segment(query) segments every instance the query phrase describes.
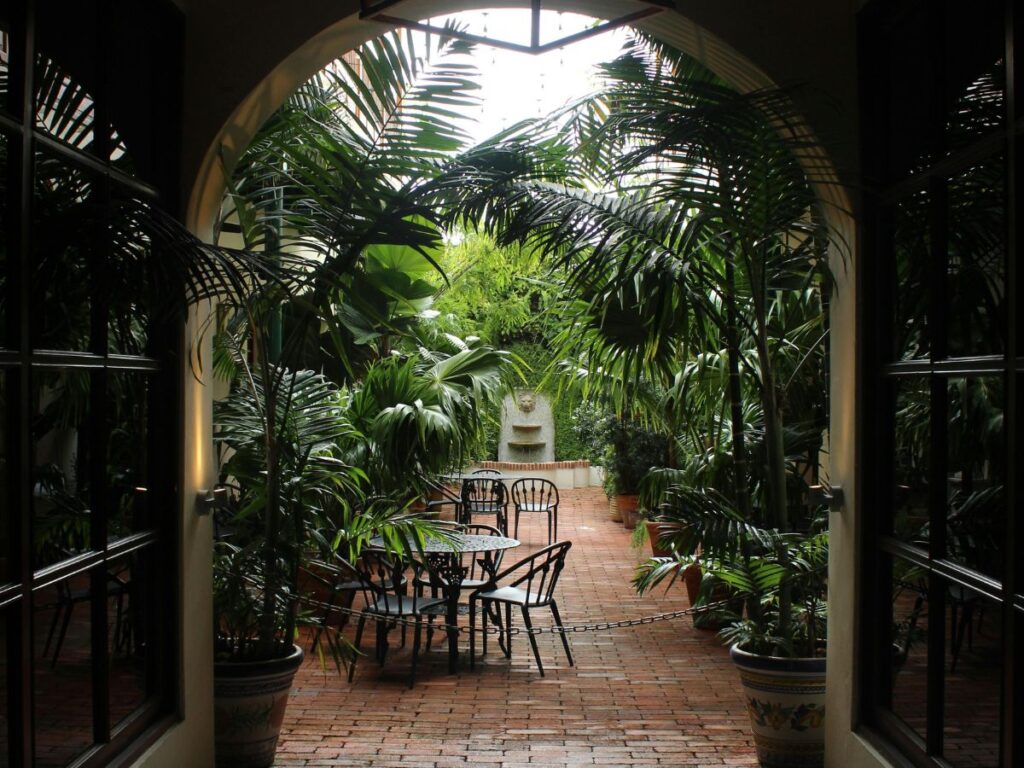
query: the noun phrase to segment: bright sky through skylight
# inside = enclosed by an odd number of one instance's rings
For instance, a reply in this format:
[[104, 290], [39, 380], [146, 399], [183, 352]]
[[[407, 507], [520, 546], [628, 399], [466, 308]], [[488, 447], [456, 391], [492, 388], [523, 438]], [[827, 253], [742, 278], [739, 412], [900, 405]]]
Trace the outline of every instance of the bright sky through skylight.
[[[478, 45], [472, 61], [480, 71], [482, 105], [472, 116], [477, 122], [468, 128], [475, 143], [523, 119], [546, 115], [570, 101], [594, 90], [598, 83], [594, 68], [596, 64], [614, 59], [620, 53], [628, 31], [619, 28], [544, 54], [534, 55]], [[453, 17], [467, 25], [469, 32], [524, 44], [529, 44], [530, 12], [522, 8], [458, 13]], [[541, 11], [541, 43], [557, 39], [592, 26], [596, 20], [575, 14]], [[439, 27], [445, 19], [435, 18], [430, 21]]]

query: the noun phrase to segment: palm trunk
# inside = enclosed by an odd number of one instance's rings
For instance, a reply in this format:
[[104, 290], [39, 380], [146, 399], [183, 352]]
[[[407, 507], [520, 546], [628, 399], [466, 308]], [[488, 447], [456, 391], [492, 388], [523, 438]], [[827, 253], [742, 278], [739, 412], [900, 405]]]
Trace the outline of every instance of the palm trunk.
[[725, 267], [727, 287], [725, 296], [726, 312], [726, 339], [729, 374], [728, 387], [737, 508], [747, 521], [752, 518], [752, 512], [749, 488], [748, 462], [745, 447], [741, 383], [739, 367], [740, 354], [737, 310], [735, 303], [735, 269], [731, 260], [727, 258]]

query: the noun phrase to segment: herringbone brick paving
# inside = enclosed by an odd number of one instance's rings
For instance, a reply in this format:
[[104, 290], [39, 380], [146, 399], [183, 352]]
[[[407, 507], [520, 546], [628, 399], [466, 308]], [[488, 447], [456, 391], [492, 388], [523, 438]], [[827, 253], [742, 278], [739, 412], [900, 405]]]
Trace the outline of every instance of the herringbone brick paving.
[[[382, 668], [371, 657], [361, 659], [352, 684], [313, 658], [307, 659], [295, 681], [278, 750], [277, 766], [360, 766], [415, 768], [481, 767], [534, 768], [589, 765], [610, 766], [755, 766], [756, 762], [740, 688], [727, 653], [711, 632], [697, 630], [687, 618], [616, 630], [570, 635], [576, 666], [569, 667], [556, 635], [539, 636], [546, 677], [538, 675], [526, 636], [514, 637], [512, 660], [507, 660], [492, 641], [489, 655], [470, 672], [464, 650], [458, 675], [449, 676], [442, 642], [421, 657], [415, 689], [407, 688], [411, 641], [405, 649], [393, 648]], [[629, 532], [609, 519], [604, 493], [595, 488], [563, 492], [558, 533], [574, 542], [557, 594], [565, 623], [578, 624], [630, 618], [685, 608], [687, 603], [682, 587], [638, 598], [629, 581], [640, 554], [629, 547]], [[545, 534], [542, 516], [521, 522], [523, 546], [506, 554], [508, 564], [543, 546]], [[372, 654], [373, 633], [368, 626], [362, 650]], [[550, 623], [543, 610], [534, 615], [535, 626]]]

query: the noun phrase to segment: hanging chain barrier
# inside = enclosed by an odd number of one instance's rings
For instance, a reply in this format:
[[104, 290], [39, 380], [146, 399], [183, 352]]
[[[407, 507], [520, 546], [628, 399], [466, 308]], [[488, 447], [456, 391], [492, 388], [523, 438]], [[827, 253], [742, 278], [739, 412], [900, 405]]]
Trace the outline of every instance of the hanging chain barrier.
[[[727, 607], [733, 601], [723, 600], [684, 609], [632, 619], [565, 626], [537, 627], [530, 628], [520, 627], [505, 628], [498, 626], [489, 626], [486, 631], [490, 634], [516, 635], [565, 634], [604, 631], [621, 628], [632, 627], [672, 620], [686, 616], [712, 612], [717, 609]], [[390, 625], [416, 627], [417, 619], [395, 617], [364, 610], [344, 607], [302, 596], [300, 602], [309, 607], [318, 608], [328, 612], [386, 622]], [[426, 626], [433, 631], [455, 633], [466, 633], [468, 628], [464, 626], [434, 623]]]

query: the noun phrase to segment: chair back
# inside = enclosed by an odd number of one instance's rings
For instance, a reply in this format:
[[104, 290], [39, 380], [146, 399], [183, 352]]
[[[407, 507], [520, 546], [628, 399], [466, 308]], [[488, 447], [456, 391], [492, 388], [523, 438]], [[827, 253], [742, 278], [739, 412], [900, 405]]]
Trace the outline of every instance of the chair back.
[[[501, 567], [504, 554], [504, 550], [482, 553], [466, 553], [473, 561], [467, 564], [464, 557], [463, 565], [467, 565], [469, 569], [467, 578], [471, 580], [489, 580]], [[484, 524], [472, 523], [461, 526], [461, 532], [470, 535], [503, 537], [504, 533], [499, 528]]]
[[557, 486], [551, 481], [541, 478], [522, 478], [513, 483], [510, 490], [513, 503], [516, 507], [531, 508], [535, 511], [557, 506], [559, 502], [559, 496]]
[[[529, 594], [528, 605], [543, 605], [551, 602], [560, 574], [564, 568], [566, 556], [572, 545], [571, 540], [554, 543], [523, 559], [503, 572], [497, 575], [496, 580], [500, 586], [518, 587]], [[511, 579], [503, 584], [506, 578]]]
[[416, 597], [402, 599], [406, 590], [405, 570], [406, 566], [402, 560], [393, 554], [372, 550], [364, 550], [355, 565], [367, 607], [382, 612], [394, 615], [403, 613], [403, 606], [412, 610], [407, 613], [414, 613], [416, 609]]
[[462, 512], [466, 523], [471, 522], [473, 514], [496, 514], [498, 519], [498, 528], [503, 530], [507, 529], [507, 524], [504, 518], [507, 505], [508, 492], [506, 486], [500, 479], [488, 478], [471, 478], [463, 481], [461, 494]]
[[484, 468], [472, 470], [471, 475], [480, 477], [501, 478], [501, 472], [495, 469]]

